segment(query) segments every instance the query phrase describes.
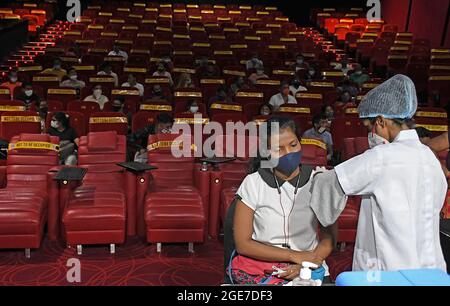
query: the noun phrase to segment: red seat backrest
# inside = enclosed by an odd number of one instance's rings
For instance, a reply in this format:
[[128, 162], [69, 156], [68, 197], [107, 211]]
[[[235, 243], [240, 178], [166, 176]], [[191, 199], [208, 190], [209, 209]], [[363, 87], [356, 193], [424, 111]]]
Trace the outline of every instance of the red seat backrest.
[[355, 138], [347, 138], [343, 140], [343, 145], [344, 143], [342, 154], [342, 160], [347, 160], [352, 158], [363, 153], [367, 150], [369, 149], [369, 145], [367, 137], [359, 137]]
[[127, 116], [122, 113], [112, 112], [96, 112], [92, 113], [89, 119], [89, 132], [97, 132], [116, 131], [118, 135], [126, 135], [128, 131], [128, 120]]
[[334, 148], [338, 151], [342, 151], [344, 144], [344, 139], [347, 138], [362, 137], [366, 137], [368, 132], [366, 127], [364, 127], [358, 116], [353, 117], [345, 116], [344, 117], [334, 118], [331, 128], [331, 133], [333, 138]]
[[302, 152], [302, 158], [301, 163], [306, 165], [319, 166], [327, 166], [327, 149], [326, 144], [321, 141], [317, 139], [310, 139], [304, 138], [301, 140]]
[[28, 111], [15, 111], [11, 112], [6, 112], [1, 114], [1, 138], [8, 141], [14, 136], [24, 133], [37, 134], [41, 134], [41, 119], [36, 112]]

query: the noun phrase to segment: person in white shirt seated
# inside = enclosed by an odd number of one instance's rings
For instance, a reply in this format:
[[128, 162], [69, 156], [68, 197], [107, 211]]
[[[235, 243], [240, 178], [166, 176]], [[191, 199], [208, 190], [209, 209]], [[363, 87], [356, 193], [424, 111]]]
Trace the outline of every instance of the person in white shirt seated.
[[114, 45], [113, 48], [113, 50], [108, 53], [108, 56], [120, 56], [124, 58], [125, 60], [126, 63], [128, 59], [128, 55], [125, 51], [121, 50], [119, 46], [118, 45]]
[[338, 70], [344, 73], [345, 76], [347, 76], [349, 71], [351, 71], [352, 70], [350, 65], [349, 64], [347, 59], [343, 59], [342, 61], [334, 66], [334, 69]]
[[157, 66], [157, 71], [154, 72], [152, 76], [155, 77], [165, 77], [169, 79], [169, 82], [172, 87], [174, 83], [170, 72], [167, 71], [165, 66], [163, 62], [159, 62]]
[[122, 84], [121, 87], [130, 87], [138, 89], [139, 93], [139, 94], [142, 98], [144, 94], [144, 86], [141, 84], [137, 82], [136, 78], [133, 74], [129, 74], [128, 77], [128, 81]]
[[280, 93], [273, 95], [270, 100], [269, 103], [273, 107], [274, 111], [277, 111], [282, 105], [287, 104], [297, 104], [297, 101], [294, 96], [290, 95], [290, 91], [289, 84], [285, 82], [283, 82], [280, 87]]
[[118, 78], [117, 74], [112, 71], [112, 68], [110, 64], [106, 62], [105, 62], [101, 65], [100, 70], [97, 74], [97, 75], [102, 76], [109, 76], [114, 78], [114, 86], [117, 87], [118, 85]]
[[260, 59], [259, 59], [257, 54], [253, 54], [252, 58], [246, 62], [246, 68], [247, 70], [256, 69], [264, 67], [263, 61]]
[[64, 81], [60, 84], [60, 87], [64, 87], [77, 89], [81, 89], [85, 87], [85, 82], [78, 80], [78, 78], [76, 70], [74, 68], [70, 68], [68, 74], [69, 79], [68, 79]]
[[103, 94], [101, 85], [96, 85], [93, 90], [93, 91], [92, 95], [87, 96], [84, 100], [86, 102], [95, 102], [99, 104], [101, 110], [103, 110], [104, 106], [108, 101], [109, 103], [109, 99], [105, 96]]
[[291, 93], [295, 96], [297, 93], [298, 92], [302, 92], [307, 91], [307, 88], [301, 85], [301, 82], [299, 78], [295, 78], [291, 83], [291, 84], [289, 88]]

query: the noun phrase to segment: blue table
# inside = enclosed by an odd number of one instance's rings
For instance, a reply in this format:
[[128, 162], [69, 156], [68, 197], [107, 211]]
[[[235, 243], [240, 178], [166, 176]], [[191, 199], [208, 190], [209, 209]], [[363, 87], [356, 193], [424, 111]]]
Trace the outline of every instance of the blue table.
[[362, 271], [354, 272], [345, 272], [339, 275], [336, 280], [336, 285], [339, 286], [450, 286], [450, 275], [441, 270], [433, 269], [423, 269], [419, 270], [403, 270], [395, 272]]

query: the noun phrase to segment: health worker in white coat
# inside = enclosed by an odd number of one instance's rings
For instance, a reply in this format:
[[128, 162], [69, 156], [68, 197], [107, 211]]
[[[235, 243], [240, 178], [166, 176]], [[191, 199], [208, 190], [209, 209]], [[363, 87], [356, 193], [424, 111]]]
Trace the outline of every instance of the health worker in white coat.
[[319, 220], [323, 226], [334, 223], [344, 208], [347, 196], [355, 195], [363, 197], [359, 217], [353, 263], [353, 270], [396, 271], [394, 270], [435, 268], [447, 271], [440, 243], [439, 232], [439, 213], [444, 203], [447, 190], [447, 182], [439, 162], [431, 150], [420, 142], [416, 131], [408, 129], [407, 125], [417, 110], [417, 98], [414, 83], [405, 75], [396, 75], [368, 93], [358, 107], [359, 115], [369, 132], [369, 142], [371, 149], [337, 166], [333, 170], [317, 174], [313, 180], [312, 193], [314, 210], [322, 210], [323, 220]]

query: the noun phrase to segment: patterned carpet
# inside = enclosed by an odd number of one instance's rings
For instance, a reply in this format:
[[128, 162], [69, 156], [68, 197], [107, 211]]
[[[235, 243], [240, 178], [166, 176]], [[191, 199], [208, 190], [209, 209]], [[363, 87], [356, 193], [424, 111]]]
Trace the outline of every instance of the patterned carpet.
[[[23, 251], [0, 250], [0, 285], [82, 285], [86, 286], [99, 285], [123, 286], [128, 285], [161, 285], [178, 286], [201, 285], [220, 285], [223, 279], [223, 250], [222, 243], [217, 241], [210, 241], [202, 245], [195, 245], [195, 254], [188, 254], [187, 245], [164, 245], [160, 255], [156, 253], [156, 247], [143, 244], [139, 239], [129, 238], [126, 244], [116, 248], [116, 254], [110, 256], [108, 246], [83, 247], [83, 255], [77, 257], [75, 249], [66, 249], [62, 244], [44, 241], [39, 251], [32, 251], [31, 259], [26, 259]], [[330, 270], [333, 277], [351, 267], [352, 248], [348, 247], [344, 252], [337, 252], [328, 259]], [[67, 262], [71, 258], [79, 258], [81, 263], [81, 283], [68, 283], [66, 276], [68, 271]]]

